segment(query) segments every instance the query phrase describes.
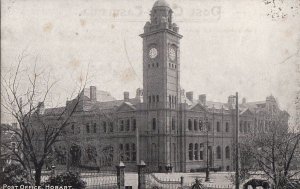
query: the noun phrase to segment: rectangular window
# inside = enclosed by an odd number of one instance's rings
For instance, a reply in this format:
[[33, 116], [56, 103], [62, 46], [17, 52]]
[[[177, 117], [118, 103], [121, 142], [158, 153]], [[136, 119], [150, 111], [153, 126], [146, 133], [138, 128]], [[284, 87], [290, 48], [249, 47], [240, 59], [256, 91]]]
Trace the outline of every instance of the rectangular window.
[[153, 118], [152, 121], [152, 130], [156, 130], [156, 118]]
[[107, 125], [105, 121], [103, 123], [103, 132], [106, 133], [107, 133]]
[[126, 131], [129, 131], [130, 129], [130, 120], [128, 118], [126, 121]]
[[217, 125], [217, 130], [216, 128], [217, 132], [220, 132], [220, 122], [218, 120]]
[[86, 132], [89, 133], [90, 133], [90, 128], [89, 124], [86, 124]]
[[97, 124], [95, 122], [93, 125], [93, 132], [96, 133], [97, 133]]
[[135, 131], [136, 131], [136, 119], [133, 119], [133, 125], [132, 130]]
[[119, 146], [120, 160], [120, 161], [124, 161], [124, 151], [123, 144], [120, 144]]
[[113, 123], [114, 122], [110, 122], [109, 127], [110, 125], [110, 132], [114, 132]]
[[121, 120], [120, 123], [120, 131], [124, 131], [124, 120]]
[[172, 126], [172, 130], [175, 130], [175, 118], [172, 118], [172, 124], [171, 122]]

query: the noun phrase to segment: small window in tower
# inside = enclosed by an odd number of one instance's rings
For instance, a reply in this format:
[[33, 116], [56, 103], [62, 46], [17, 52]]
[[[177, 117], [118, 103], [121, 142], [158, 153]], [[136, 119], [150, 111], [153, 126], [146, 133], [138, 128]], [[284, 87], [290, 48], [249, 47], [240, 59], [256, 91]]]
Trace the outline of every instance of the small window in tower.
[[171, 63], [169, 63], [169, 67], [171, 67]]
[[152, 121], [152, 130], [156, 130], [156, 118], [153, 118]]
[[149, 69], [151, 67], [149, 63], [148, 66]]
[[151, 96], [149, 96], [148, 99], [149, 99], [149, 103], [151, 103]]
[[154, 63], [152, 63], [152, 67], [154, 67]]
[[157, 95], [156, 98], [156, 102], [159, 102], [159, 95]]
[[159, 67], [158, 61], [156, 64], [157, 67]]
[[155, 96], [153, 94], [152, 98], [152, 102], [155, 103]]
[[176, 70], [176, 65], [174, 65], [174, 66]]
[[172, 68], [174, 68], [174, 65], [172, 63]]

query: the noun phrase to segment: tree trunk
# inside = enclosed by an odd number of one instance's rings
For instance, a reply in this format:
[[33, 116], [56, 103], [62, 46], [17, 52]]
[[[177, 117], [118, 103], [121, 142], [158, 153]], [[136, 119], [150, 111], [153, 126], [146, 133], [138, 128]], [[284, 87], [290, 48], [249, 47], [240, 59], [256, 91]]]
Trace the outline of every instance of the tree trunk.
[[35, 186], [40, 186], [41, 184], [41, 178], [42, 166], [37, 166], [35, 169]]

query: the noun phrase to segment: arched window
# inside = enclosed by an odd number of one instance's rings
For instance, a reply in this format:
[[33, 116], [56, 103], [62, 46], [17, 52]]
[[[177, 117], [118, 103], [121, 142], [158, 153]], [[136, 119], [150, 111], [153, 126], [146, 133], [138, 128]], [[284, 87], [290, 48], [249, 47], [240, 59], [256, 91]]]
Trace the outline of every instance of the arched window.
[[156, 130], [156, 118], [153, 118], [152, 121], [152, 130]]
[[194, 119], [194, 130], [197, 131], [198, 129], [198, 123], [196, 119]]
[[171, 100], [171, 95], [169, 95], [169, 107], [171, 108], [172, 103]]
[[130, 161], [130, 144], [127, 143], [125, 146], [125, 159], [126, 161]]
[[197, 142], [194, 146], [194, 158], [195, 160], [199, 160], [199, 156], [198, 158], [199, 152], [198, 145]]
[[159, 95], [157, 95], [156, 98], [156, 102], [159, 102]]
[[217, 145], [216, 152], [217, 157], [215, 158], [220, 159], [221, 159], [221, 148], [222, 147], [218, 146]]
[[190, 143], [189, 146], [189, 160], [193, 160], [193, 143]]
[[130, 160], [135, 161], [136, 161], [136, 147], [135, 143], [132, 143], [132, 147], [131, 152], [132, 153], [131, 157], [132, 159]]
[[248, 122], [244, 121], [244, 132], [247, 133], [248, 132], [247, 123]]
[[119, 130], [122, 131], [124, 131], [124, 120], [120, 120], [120, 126]]
[[203, 129], [203, 124], [202, 120], [199, 120], [199, 130], [202, 131]]
[[203, 160], [204, 158], [204, 144], [202, 143], [200, 143], [200, 152], [199, 156], [200, 160]]
[[172, 130], [175, 130], [175, 119], [176, 118], [172, 117], [171, 126], [172, 124]]
[[155, 162], [156, 160], [156, 144], [154, 143], [152, 143], [151, 148], [151, 162]]
[[217, 132], [220, 132], [220, 122], [218, 120], [217, 125], [217, 129], [216, 127]]
[[192, 130], [192, 120], [190, 119], [188, 119], [188, 129], [191, 130]]
[[226, 132], [229, 132], [229, 124], [230, 123], [226, 122], [225, 129]]
[[226, 146], [225, 151], [225, 157], [226, 159], [230, 159], [230, 150], [229, 146]]

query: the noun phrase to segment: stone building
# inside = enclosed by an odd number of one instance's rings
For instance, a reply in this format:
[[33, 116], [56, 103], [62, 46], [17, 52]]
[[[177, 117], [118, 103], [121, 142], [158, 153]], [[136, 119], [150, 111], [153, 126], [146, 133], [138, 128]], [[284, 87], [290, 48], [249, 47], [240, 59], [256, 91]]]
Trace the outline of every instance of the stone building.
[[[140, 35], [143, 42], [143, 89], [137, 89], [135, 96], [131, 98], [128, 92], [124, 92], [124, 99], [116, 100], [107, 92], [99, 91], [93, 86], [83, 90], [79, 97], [80, 101], [64, 135], [56, 145], [57, 157], [57, 164], [66, 165], [68, 161], [72, 165], [81, 165], [93, 167], [108, 167], [116, 165], [118, 161], [123, 161], [128, 169], [135, 167], [138, 161], [143, 160], [153, 169], [164, 170], [166, 165], [171, 165], [174, 171], [188, 172], [198, 169], [206, 169], [207, 160], [211, 168], [223, 170], [233, 170], [233, 166], [235, 127], [235, 96], [229, 96], [227, 102], [216, 102], [208, 101], [206, 95], [202, 94], [196, 97], [192, 92], [185, 92], [180, 86], [180, 74], [181, 70], [180, 53], [180, 41], [182, 37], [177, 26], [172, 19], [173, 12], [169, 5], [163, 0], [157, 0], [150, 13], [150, 20], [144, 25], [144, 33]], [[240, 121], [239, 130], [241, 136], [254, 131], [267, 132], [270, 128], [268, 121], [270, 113], [274, 111], [280, 111], [274, 96], [269, 96], [262, 102], [248, 102], [244, 98], [239, 106]], [[45, 116], [56, 117], [67, 107], [72, 105], [73, 101], [66, 102], [66, 107], [45, 109], [42, 104], [39, 111]]]

